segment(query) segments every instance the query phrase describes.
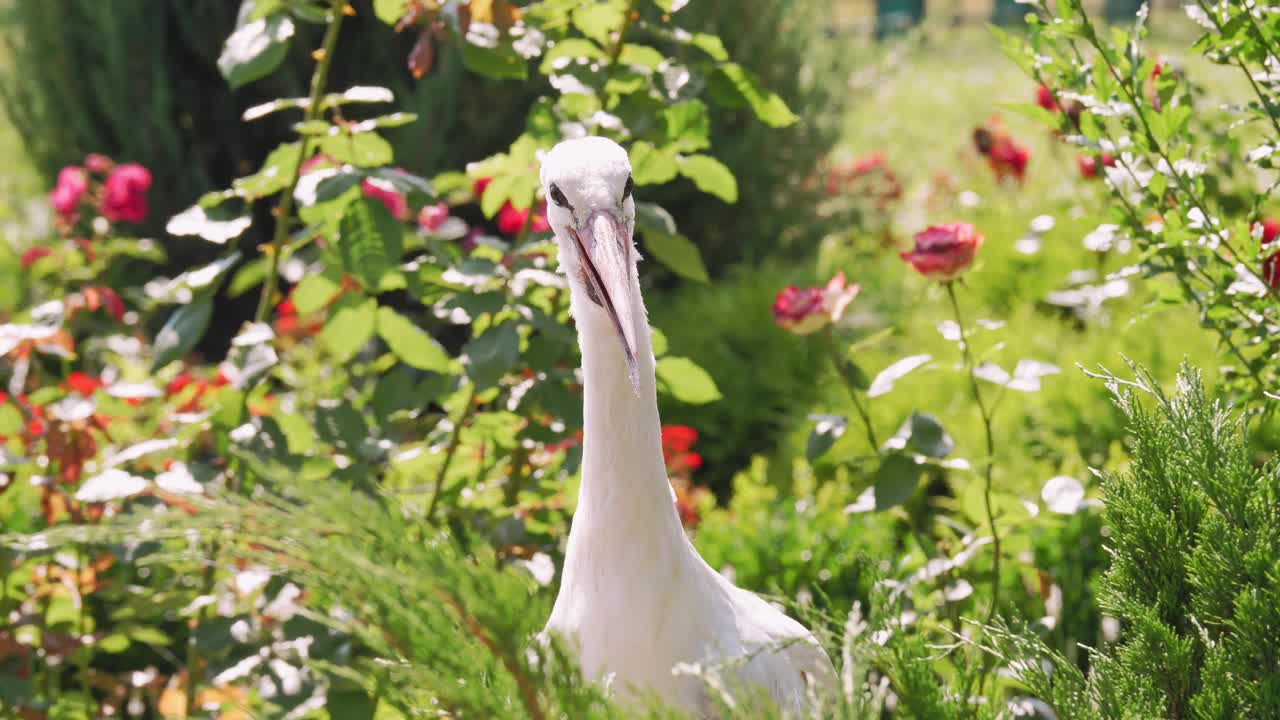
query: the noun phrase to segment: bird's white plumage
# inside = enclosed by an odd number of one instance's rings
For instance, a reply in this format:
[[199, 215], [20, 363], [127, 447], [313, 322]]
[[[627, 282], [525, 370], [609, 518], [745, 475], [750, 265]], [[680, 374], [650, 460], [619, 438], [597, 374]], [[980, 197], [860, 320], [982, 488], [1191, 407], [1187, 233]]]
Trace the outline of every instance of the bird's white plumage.
[[[571, 311], [578, 329], [584, 373], [584, 452], [579, 503], [569, 538], [560, 590], [545, 629], [560, 634], [576, 647], [586, 676], [611, 679], [612, 687], [626, 693], [656, 692], [663, 700], [696, 712], [708, 710], [702, 678], [672, 672], [678, 664], [729, 666], [730, 680], [762, 687], [781, 707], [799, 710], [810, 693], [810, 681], [825, 684], [835, 677], [828, 657], [804, 627], [752, 593], [739, 589], [705, 563], [685, 535], [674, 506], [662, 454], [652, 347], [631, 246], [635, 203], [623, 193], [631, 170], [624, 149], [606, 139], [590, 137], [559, 143], [544, 159], [540, 176], [549, 199], [554, 188], [568, 207], [550, 201], [548, 216], [558, 240], [561, 267], [571, 281]], [[590, 282], [593, 268], [615, 307], [616, 323]], [[634, 350], [636, 383], [631, 381], [622, 335]], [[612, 226], [624, 237], [609, 235]]]

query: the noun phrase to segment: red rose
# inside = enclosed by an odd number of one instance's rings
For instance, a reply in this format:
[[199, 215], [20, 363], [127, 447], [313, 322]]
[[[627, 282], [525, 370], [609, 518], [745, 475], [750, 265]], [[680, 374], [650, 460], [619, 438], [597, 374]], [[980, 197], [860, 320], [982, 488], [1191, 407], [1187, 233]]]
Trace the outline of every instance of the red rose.
[[1045, 85], [1042, 84], [1037, 87], [1037, 104], [1046, 110], [1052, 112], [1056, 112], [1059, 108], [1054, 98], [1052, 91]]
[[114, 290], [106, 286], [91, 286], [84, 289], [82, 293], [86, 307], [91, 311], [102, 309], [118, 322], [122, 322], [126, 309], [122, 300]]
[[[1271, 288], [1280, 290], [1280, 253], [1275, 253], [1263, 259], [1263, 279]], [[1275, 240], [1280, 231], [1280, 220], [1272, 219], [1264, 219], [1261, 223], [1261, 236], [1260, 243], [1264, 248]]]
[[932, 226], [915, 235], [915, 245], [912, 251], [900, 253], [900, 257], [907, 262], [919, 273], [930, 279], [945, 282], [953, 280], [965, 271], [971, 264], [984, 239], [971, 224], [957, 222]]
[[39, 260], [50, 255], [52, 251], [48, 248], [42, 247], [36, 247], [28, 250], [23, 253], [20, 259], [21, 266], [24, 270], [28, 270]]
[[96, 389], [105, 386], [100, 380], [78, 371], [73, 371], [68, 376], [64, 385], [71, 390], [87, 397], [93, 394]]
[[689, 426], [679, 425], [663, 425], [661, 429], [661, 439], [664, 450], [670, 452], [687, 452], [697, 440], [698, 436], [696, 429]]
[[1014, 177], [1020, 184], [1023, 180], [1029, 159], [1029, 153], [1025, 148], [1015, 143], [1008, 135], [998, 137], [992, 146], [987, 156], [990, 164], [999, 178]]
[[166, 397], [172, 397], [196, 381], [194, 377], [188, 373], [181, 373], [166, 385]]
[[1087, 179], [1092, 179], [1097, 177], [1097, 173], [1098, 163], [1096, 158], [1091, 155], [1081, 155], [1077, 157], [1077, 162], [1081, 176]]
[[449, 217], [449, 207], [444, 203], [439, 203], [432, 205], [424, 206], [421, 210], [418, 216], [418, 223], [421, 228], [428, 232], [433, 232], [439, 229]]
[[473, 187], [473, 193], [478, 201], [483, 195], [485, 189], [492, 180], [494, 178], [486, 177], [475, 180]]
[[102, 215], [112, 222], [122, 222], [139, 223], [146, 219], [148, 211], [146, 195], [152, 183], [152, 176], [146, 168], [135, 163], [129, 163], [115, 167], [105, 182], [102, 207]]
[[380, 201], [397, 220], [405, 220], [408, 215], [408, 205], [403, 195], [396, 191], [393, 185], [386, 181], [371, 178], [367, 178], [361, 182], [361, 190], [363, 195]]
[[1077, 163], [1082, 177], [1088, 179], [1092, 179], [1098, 176], [1099, 165], [1107, 167], [1115, 167], [1115, 157], [1107, 153], [1101, 153], [1100, 157], [1101, 163], [1099, 163], [1099, 158], [1092, 155], [1081, 155], [1077, 157]]
[[841, 271], [824, 287], [799, 288], [791, 285], [779, 292], [772, 307], [772, 311], [776, 324], [794, 334], [803, 335], [811, 334], [840, 319], [848, 305], [858, 293], [860, 285], [847, 285], [845, 275]]
[[88, 179], [84, 169], [78, 166], [65, 166], [59, 173], [55, 187], [50, 194], [50, 203], [58, 214], [65, 217], [74, 213], [88, 188]]
[[[499, 232], [508, 236], [516, 236], [522, 230], [531, 210], [518, 210], [509, 201], [501, 207], [496, 219]], [[538, 206], [530, 223], [530, 232], [546, 232], [550, 227], [545, 215], [546, 211], [545, 202]]]
[[1024, 180], [1026, 167], [1029, 160], [1029, 152], [1015, 141], [1003, 128], [997, 118], [992, 118], [987, 124], [974, 130], [973, 139], [978, 152], [986, 157], [989, 164], [1000, 180], [1012, 177], [1020, 183]]

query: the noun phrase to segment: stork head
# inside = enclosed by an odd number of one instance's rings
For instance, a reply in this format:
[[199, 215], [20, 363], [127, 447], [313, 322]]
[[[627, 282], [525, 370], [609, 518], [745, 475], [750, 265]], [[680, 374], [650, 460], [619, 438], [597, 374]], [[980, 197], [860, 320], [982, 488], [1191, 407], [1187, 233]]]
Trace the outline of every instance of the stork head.
[[637, 303], [633, 297], [638, 291], [633, 234], [635, 212], [630, 164], [625, 150], [610, 140], [598, 137], [585, 137], [560, 142], [546, 155], [541, 167], [541, 179], [548, 204], [548, 219], [559, 244], [561, 265], [568, 278], [578, 306], [606, 314], [615, 331], [628, 367], [631, 384], [638, 394], [639, 386], [633, 313]]

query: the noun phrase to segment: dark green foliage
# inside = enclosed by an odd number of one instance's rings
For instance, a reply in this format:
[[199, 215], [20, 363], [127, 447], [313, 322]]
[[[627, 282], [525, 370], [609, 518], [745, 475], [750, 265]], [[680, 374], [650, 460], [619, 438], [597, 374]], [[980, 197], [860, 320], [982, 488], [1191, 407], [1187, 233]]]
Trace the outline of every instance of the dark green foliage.
[[[51, 179], [64, 164], [79, 163], [87, 152], [98, 152], [149, 166], [157, 178], [151, 194], [153, 232], [204, 192], [254, 171], [268, 152], [289, 135], [291, 118], [283, 114], [248, 123], [239, 122], [244, 109], [277, 97], [303, 97], [314, 64], [309, 52], [320, 45], [320, 28], [300, 23], [286, 63], [266, 78], [232, 92], [218, 72], [216, 60], [234, 24], [239, 3], [230, 0], [43, 0], [17, 3], [7, 13], [7, 40], [16, 56], [11, 70], [0, 81], [7, 107], [39, 172]], [[800, 184], [837, 139], [851, 56], [820, 40], [826, 5], [810, 1], [792, 4], [755, 0], [750, 3], [693, 3], [674, 18], [684, 28], [722, 33], [730, 55], [760, 77], [764, 87], [774, 88], [804, 120], [779, 131], [761, 124], [749, 109], [712, 109], [713, 152], [737, 175], [740, 197], [734, 206], [708, 197], [684, 180], [653, 194], [678, 217], [682, 231], [701, 246], [713, 274], [740, 257], [769, 255], [784, 240], [800, 251], [823, 234], [811, 221], [818, 196]], [[435, 66], [417, 82], [405, 67], [415, 34], [392, 35], [375, 17], [369, 0], [356, 0], [343, 34], [328, 86], [338, 91], [354, 85], [381, 85], [395, 92], [398, 109], [419, 114], [419, 121], [388, 132], [399, 165], [424, 175], [455, 168], [503, 149], [524, 127], [525, 115], [546, 80], [518, 83], [489, 80], [463, 70], [460, 50], [451, 43], [438, 43]], [[192, 258], [174, 257], [176, 267], [191, 265]]]
[[826, 36], [831, 27], [831, 4], [812, 0], [727, 2], [691, 2], [676, 18], [686, 27], [710, 32], [722, 38], [730, 56], [759, 77], [762, 86], [778, 92], [801, 121], [785, 128], [771, 128], [757, 121], [750, 110], [712, 109], [713, 154], [733, 171], [740, 191], [737, 204], [727, 205], [695, 192], [686, 182], [654, 192], [656, 199], [676, 217], [682, 231], [699, 245], [713, 275], [718, 275], [734, 260], [756, 261], [782, 253], [792, 257], [805, 257], [825, 234], [849, 226], [849, 217], [841, 215], [826, 217], [816, 211], [821, 189], [803, 182], [813, 176], [817, 164], [838, 142], [846, 109], [852, 100], [847, 82], [858, 60], [857, 49]]
[[[1056, 664], [1056, 689], [1046, 684], [1046, 671], [1027, 658], [1048, 653], [1020, 651], [1009, 636], [999, 642], [1005, 657], [1021, 656], [1020, 676], [1034, 690], [1051, 692], [1059, 717], [1079, 717], [1080, 698], [1087, 694], [1095, 708], [1087, 717], [1256, 718], [1280, 716], [1280, 468], [1273, 462], [1259, 468], [1252, 460], [1242, 419], [1205, 395], [1198, 372], [1184, 366], [1174, 396], [1165, 395], [1152, 377], [1140, 371], [1135, 382], [1106, 375], [1134, 436], [1130, 471], [1104, 477], [1105, 522], [1110, 529], [1111, 567], [1099, 583], [1102, 610], [1120, 620], [1121, 638], [1116, 649], [1095, 654], [1088, 682], [1059, 655]], [[1152, 408], [1140, 402], [1139, 391], [1156, 399]]]
[[[232, 92], [215, 65], [224, 40], [234, 27], [239, 3], [232, 0], [121, 0], [107, 4], [91, 0], [51, 0], [17, 3], [8, 12], [6, 38], [16, 57], [1, 85], [8, 110], [37, 169], [50, 179], [62, 165], [79, 163], [89, 151], [147, 165], [156, 177], [151, 194], [151, 230], [161, 229], [168, 217], [189, 205], [198, 195], [255, 171], [271, 149], [291, 135], [290, 124], [297, 119], [282, 113], [249, 123], [240, 122], [243, 110], [274, 98], [305, 96], [322, 28], [298, 22], [297, 36], [283, 67], [265, 78]], [[463, 68], [457, 48], [441, 46], [433, 73], [415, 82], [404, 65], [414, 38], [394, 35], [374, 17], [369, 0], [363, 0], [348, 23], [339, 45], [339, 55], [350, 60], [334, 64], [328, 86], [340, 91], [354, 85], [381, 85], [395, 92], [398, 109], [419, 114], [419, 122], [387, 132], [402, 166], [427, 173], [457, 167], [501, 149], [523, 128], [524, 112], [538, 89], [467, 76], [467, 91], [462, 91]], [[195, 260], [176, 256], [176, 266], [185, 267]]]

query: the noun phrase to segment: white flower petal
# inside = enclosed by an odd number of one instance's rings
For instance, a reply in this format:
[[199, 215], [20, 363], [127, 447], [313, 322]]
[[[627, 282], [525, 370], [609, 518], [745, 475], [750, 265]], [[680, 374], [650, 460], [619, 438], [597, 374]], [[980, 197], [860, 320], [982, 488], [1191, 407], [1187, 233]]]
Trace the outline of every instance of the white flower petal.
[[138, 494], [147, 488], [149, 484], [147, 480], [118, 469], [110, 469], [86, 480], [75, 494], [75, 499], [82, 502], [99, 503], [128, 497]]

